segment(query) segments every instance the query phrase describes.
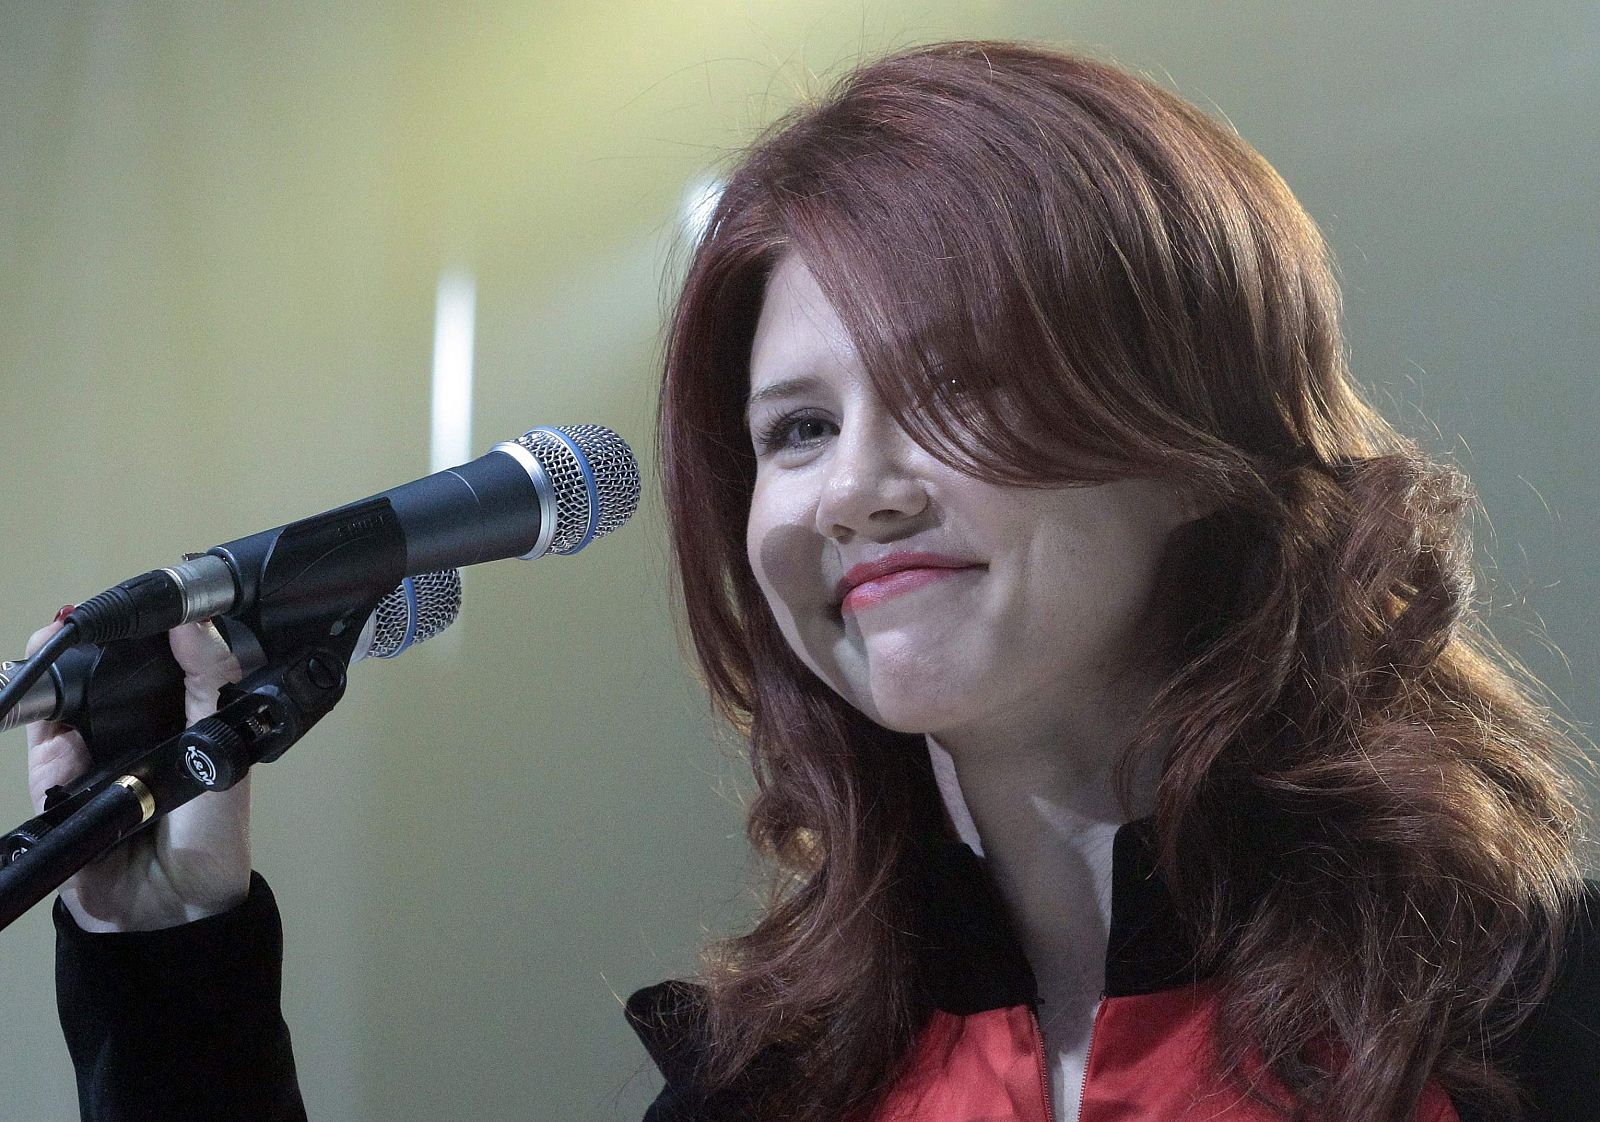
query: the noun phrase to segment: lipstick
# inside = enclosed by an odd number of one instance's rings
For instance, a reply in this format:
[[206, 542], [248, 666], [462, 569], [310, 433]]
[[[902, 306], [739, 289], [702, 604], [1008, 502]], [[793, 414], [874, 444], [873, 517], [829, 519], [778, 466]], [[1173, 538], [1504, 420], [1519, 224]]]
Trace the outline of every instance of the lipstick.
[[903, 552], [888, 555], [877, 560], [852, 567], [838, 585], [841, 612], [854, 612], [924, 586], [982, 566], [971, 562], [941, 554], [922, 552]]

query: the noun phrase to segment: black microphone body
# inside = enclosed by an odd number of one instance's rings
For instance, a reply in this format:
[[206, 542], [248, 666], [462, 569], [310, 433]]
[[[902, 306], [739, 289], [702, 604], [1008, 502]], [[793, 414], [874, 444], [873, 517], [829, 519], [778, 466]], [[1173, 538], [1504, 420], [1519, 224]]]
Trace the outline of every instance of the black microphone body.
[[154, 634], [187, 621], [235, 614], [256, 632], [288, 650], [333, 614], [348, 613], [356, 623], [403, 577], [506, 558], [573, 553], [622, 524], [637, 509], [640, 476], [632, 452], [616, 434], [598, 425], [537, 428], [470, 462], [391, 489], [313, 517], [224, 543], [175, 567], [150, 571], [83, 603], [68, 619], [77, 623], [80, 641], [97, 642]]
[[[454, 568], [526, 554], [535, 547], [541, 528], [541, 506], [536, 486], [525, 467], [510, 456], [492, 452], [478, 459], [310, 518], [225, 543], [207, 552], [227, 561], [235, 580], [234, 601], [228, 611], [256, 602], [263, 593], [263, 580], [277, 569], [282, 583], [305, 582], [318, 565], [327, 566], [326, 556], [319, 550], [301, 565], [285, 566], [279, 552], [286, 531], [317, 527], [316, 540], [328, 549], [350, 548], [358, 541], [384, 538], [391, 517], [399, 556], [391, 561], [400, 570], [384, 589], [392, 588], [399, 578], [437, 569]], [[307, 588], [297, 594], [314, 598], [317, 588]], [[319, 579], [333, 586], [340, 579], [325, 575]], [[268, 585], [269, 595], [283, 589]]]

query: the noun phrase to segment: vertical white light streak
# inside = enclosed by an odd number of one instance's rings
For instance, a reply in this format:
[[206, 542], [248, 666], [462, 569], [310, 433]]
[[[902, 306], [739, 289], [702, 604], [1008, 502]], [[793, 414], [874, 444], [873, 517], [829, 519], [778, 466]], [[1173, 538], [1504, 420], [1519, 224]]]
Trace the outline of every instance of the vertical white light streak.
[[[437, 283], [432, 368], [430, 473], [457, 466], [472, 458], [472, 391], [475, 320], [475, 280], [465, 269], [444, 270]], [[450, 657], [459, 652], [463, 627], [460, 620], [420, 649], [433, 652], [431, 657]], [[468, 574], [462, 570], [463, 588]]]
[[439, 277], [436, 298], [432, 376], [430, 471], [435, 472], [464, 463], [472, 457], [472, 388], [475, 309], [475, 281], [465, 270], [448, 270]]

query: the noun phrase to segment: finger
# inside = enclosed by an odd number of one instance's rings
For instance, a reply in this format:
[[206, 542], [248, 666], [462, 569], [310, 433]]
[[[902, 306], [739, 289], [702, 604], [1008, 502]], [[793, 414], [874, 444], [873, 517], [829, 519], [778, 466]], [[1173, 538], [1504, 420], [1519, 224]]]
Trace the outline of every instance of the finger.
[[[30, 797], [36, 810], [42, 811], [46, 792], [52, 787], [69, 785], [88, 771], [91, 760], [87, 747], [80, 734], [63, 726], [39, 722], [29, 726], [28, 780]], [[53, 734], [34, 739], [35, 728], [60, 730]]]
[[214, 625], [209, 620], [170, 629], [169, 642], [175, 658], [185, 673], [185, 707], [189, 722], [193, 723], [215, 711], [220, 689], [224, 684], [238, 682], [243, 677], [240, 663]]
[[[30, 758], [34, 749], [65, 731], [66, 726], [51, 722], [30, 722], [25, 727], [26, 740], [30, 750]], [[64, 607], [57, 619], [45, 627], [34, 632], [30, 637], [25, 648], [25, 657], [31, 657], [54, 635], [63, 628], [62, 616], [70, 609]]]
[[237, 682], [242, 676], [239, 661], [213, 623], [207, 620], [172, 628], [169, 633], [169, 641], [175, 657], [187, 676], [202, 682], [219, 686], [226, 682]]
[[26, 741], [31, 755], [33, 750], [41, 746], [47, 741], [70, 730], [67, 725], [49, 721], [37, 721], [26, 724], [25, 729]]
[[64, 625], [59, 618], [46, 626], [36, 631], [31, 635], [25, 648], [25, 657], [30, 657], [35, 653], [55, 634], [62, 629]]
[[[51, 787], [69, 784], [88, 772], [91, 760], [85, 741], [78, 732], [63, 724], [47, 721], [37, 721], [26, 724], [25, 733], [28, 749], [28, 771], [30, 798], [36, 810], [42, 810], [45, 794]], [[31, 634], [25, 648], [25, 657], [31, 657], [64, 627], [66, 618], [74, 609], [75, 605], [65, 605], [58, 612], [54, 621]]]

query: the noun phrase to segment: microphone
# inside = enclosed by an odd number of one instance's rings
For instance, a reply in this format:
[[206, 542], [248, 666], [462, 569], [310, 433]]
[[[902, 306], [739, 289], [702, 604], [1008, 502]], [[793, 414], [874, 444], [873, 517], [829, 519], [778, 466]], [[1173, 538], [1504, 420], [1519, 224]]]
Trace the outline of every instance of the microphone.
[[248, 615], [260, 631], [287, 632], [329, 603], [344, 604], [369, 591], [374, 595], [399, 577], [511, 557], [530, 559], [550, 554], [571, 555], [621, 526], [637, 509], [640, 490], [639, 469], [631, 449], [616, 433], [600, 425], [534, 428], [512, 441], [501, 442], [477, 459], [316, 516], [220, 545], [174, 567], [151, 570], [86, 601], [67, 617], [79, 642], [99, 643], [161, 633], [182, 623], [234, 614]]
[[[33, 721], [51, 720], [80, 730], [97, 758], [114, 744], [119, 755], [146, 741], [152, 746], [182, 731], [184, 726], [182, 700], [183, 675], [164, 633], [105, 645], [85, 643], [69, 648], [23, 695], [14, 709], [0, 717], [0, 733]], [[462, 583], [458, 570], [448, 569], [407, 578], [381, 600], [360, 631], [350, 663], [366, 658], [391, 659], [442, 632], [456, 621], [462, 604]], [[219, 616], [218, 626], [247, 676], [268, 662], [257, 636], [238, 621]], [[6, 685], [24, 662], [0, 662], [0, 686]]]

